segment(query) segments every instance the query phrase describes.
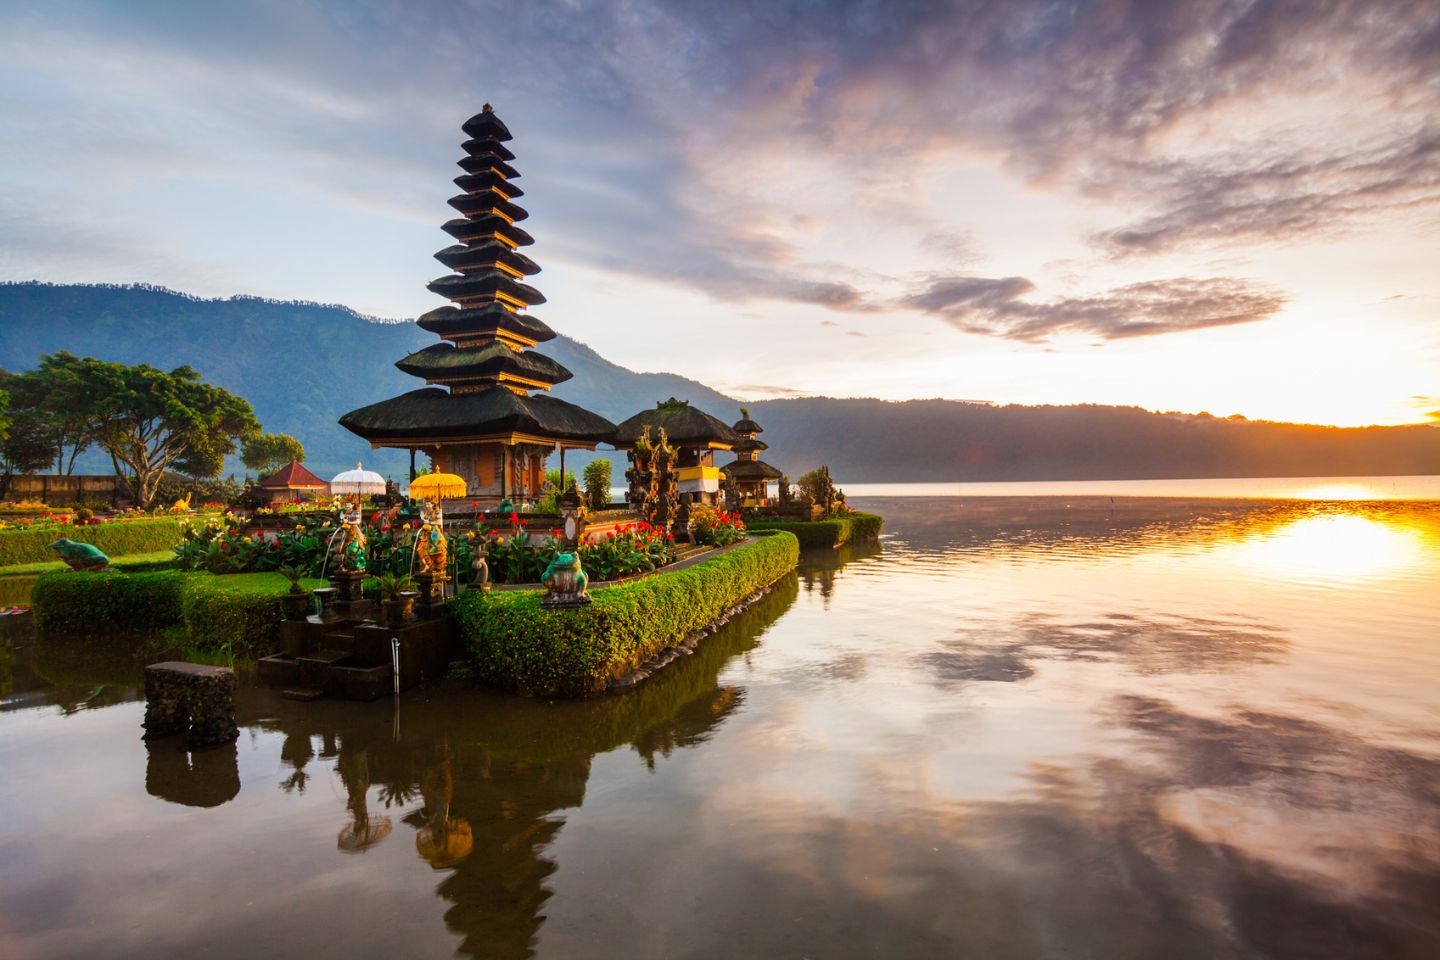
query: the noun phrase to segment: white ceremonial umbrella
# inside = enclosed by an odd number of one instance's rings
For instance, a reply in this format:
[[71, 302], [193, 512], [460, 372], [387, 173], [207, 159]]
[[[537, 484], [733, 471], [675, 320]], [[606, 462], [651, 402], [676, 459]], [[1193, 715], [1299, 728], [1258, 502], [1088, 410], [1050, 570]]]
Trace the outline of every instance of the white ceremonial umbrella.
[[360, 495], [383, 494], [386, 489], [386, 483], [383, 477], [376, 472], [363, 470], [358, 462], [356, 469], [342, 472], [334, 477], [330, 482], [331, 493]]

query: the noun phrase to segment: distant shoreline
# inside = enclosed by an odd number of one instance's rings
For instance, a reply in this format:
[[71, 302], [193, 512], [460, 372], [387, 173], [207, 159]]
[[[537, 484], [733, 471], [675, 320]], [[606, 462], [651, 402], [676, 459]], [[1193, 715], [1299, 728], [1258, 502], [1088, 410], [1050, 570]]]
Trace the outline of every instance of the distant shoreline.
[[1026, 497], [1207, 499], [1228, 500], [1384, 501], [1440, 501], [1440, 475], [1403, 476], [1222, 478], [1078, 481], [1023, 481], [848, 483], [837, 477], [838, 484], [850, 498], [905, 497]]

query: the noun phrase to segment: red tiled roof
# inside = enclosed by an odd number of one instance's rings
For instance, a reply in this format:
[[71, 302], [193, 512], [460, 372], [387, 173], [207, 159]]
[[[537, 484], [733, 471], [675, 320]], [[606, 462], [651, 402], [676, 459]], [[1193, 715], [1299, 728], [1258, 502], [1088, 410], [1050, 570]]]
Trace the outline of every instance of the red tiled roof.
[[274, 474], [259, 481], [259, 487], [270, 489], [301, 489], [328, 488], [328, 483], [308, 470], [297, 460], [293, 460]]

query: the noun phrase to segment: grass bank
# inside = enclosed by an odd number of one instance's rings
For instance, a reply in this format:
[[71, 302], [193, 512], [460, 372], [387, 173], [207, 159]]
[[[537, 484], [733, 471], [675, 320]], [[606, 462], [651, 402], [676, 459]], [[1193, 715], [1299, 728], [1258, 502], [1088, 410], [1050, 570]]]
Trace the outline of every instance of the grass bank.
[[64, 526], [43, 528], [38, 530], [20, 529], [0, 531], [0, 568], [55, 561], [55, 552], [49, 545], [59, 537], [92, 544], [112, 558], [173, 549], [183, 538], [185, 520], [174, 518], [150, 518], [101, 523], [93, 526]]
[[590, 605], [574, 610], [551, 611], [540, 607], [540, 592], [464, 593], [450, 603], [479, 679], [486, 684], [535, 696], [588, 696], [602, 691], [609, 680], [629, 673], [661, 649], [714, 622], [727, 609], [796, 568], [800, 545], [794, 536], [779, 532], [758, 535], [750, 542], [694, 566], [596, 590]]
[[856, 513], [848, 516], [816, 521], [792, 521], [757, 519], [746, 522], [747, 528], [753, 531], [764, 530], [783, 530], [796, 536], [802, 549], [819, 548], [835, 548], [850, 543], [862, 543], [877, 540], [883, 525], [883, 518], [874, 514]]

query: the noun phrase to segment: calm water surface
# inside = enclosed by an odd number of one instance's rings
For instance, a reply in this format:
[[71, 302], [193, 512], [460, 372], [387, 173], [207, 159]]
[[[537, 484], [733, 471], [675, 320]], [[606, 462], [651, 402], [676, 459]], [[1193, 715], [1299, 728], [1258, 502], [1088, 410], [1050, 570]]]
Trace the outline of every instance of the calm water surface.
[[189, 756], [175, 742], [142, 743], [134, 658], [101, 645], [40, 642], [16, 647], [0, 675], [0, 957], [484, 956], [521, 957], [1432, 958], [1440, 954], [1440, 504], [911, 497], [854, 501], [888, 517], [881, 546], [804, 558], [799, 574], [654, 680], [623, 696], [553, 705], [442, 685], [376, 705], [287, 703], [259, 690], [243, 694], [240, 741], [231, 749]]

